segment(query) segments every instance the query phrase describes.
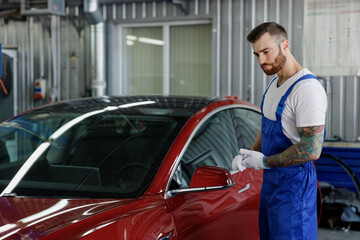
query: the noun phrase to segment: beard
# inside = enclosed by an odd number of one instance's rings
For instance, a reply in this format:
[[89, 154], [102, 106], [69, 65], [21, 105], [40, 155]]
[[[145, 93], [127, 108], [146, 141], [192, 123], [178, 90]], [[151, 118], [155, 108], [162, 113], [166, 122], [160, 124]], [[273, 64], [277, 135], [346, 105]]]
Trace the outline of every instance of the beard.
[[[261, 65], [261, 67], [263, 70], [265, 74], [269, 75], [273, 75], [280, 71], [285, 63], [286, 59], [286, 57], [282, 52], [280, 48], [279, 51], [279, 52], [274, 61], [275, 62], [270, 63], [266, 63]], [[263, 68], [268, 66], [270, 66], [270, 68], [267, 68], [265, 69]]]

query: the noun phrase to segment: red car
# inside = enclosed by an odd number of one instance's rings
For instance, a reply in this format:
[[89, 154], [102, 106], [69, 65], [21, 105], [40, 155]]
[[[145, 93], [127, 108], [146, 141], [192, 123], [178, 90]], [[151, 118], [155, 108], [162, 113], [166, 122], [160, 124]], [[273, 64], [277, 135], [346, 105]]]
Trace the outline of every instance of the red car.
[[257, 107], [235, 99], [177, 97], [135, 96], [130, 97], [110, 97], [92, 98], [62, 102], [45, 106], [26, 112], [0, 124], [0, 240], [7, 239], [95, 240], [102, 239], [111, 240], [184, 239], [259, 239], [258, 224], [258, 208], [263, 172], [248, 169], [243, 172], [231, 171], [232, 160], [241, 147], [249, 148], [254, 141], [260, 128], [261, 115]]

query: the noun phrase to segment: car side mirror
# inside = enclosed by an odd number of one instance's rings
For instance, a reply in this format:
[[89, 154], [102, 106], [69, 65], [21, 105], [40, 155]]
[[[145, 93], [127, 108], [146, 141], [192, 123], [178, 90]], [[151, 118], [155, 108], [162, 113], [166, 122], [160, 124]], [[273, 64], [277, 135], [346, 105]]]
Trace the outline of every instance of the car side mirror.
[[228, 187], [234, 185], [234, 181], [230, 172], [224, 168], [207, 166], [201, 166], [203, 167], [198, 167], [194, 173], [190, 183], [190, 188], [199, 188], [203, 187], [207, 188], [211, 188], [223, 186], [227, 186]]
[[170, 198], [180, 193], [190, 193], [205, 191], [216, 190], [220, 190], [228, 188], [234, 185], [235, 183], [230, 172], [224, 168], [211, 166], [203, 166], [197, 168], [193, 175], [190, 183], [189, 188], [183, 189], [178, 189], [167, 191], [165, 195], [165, 199]]

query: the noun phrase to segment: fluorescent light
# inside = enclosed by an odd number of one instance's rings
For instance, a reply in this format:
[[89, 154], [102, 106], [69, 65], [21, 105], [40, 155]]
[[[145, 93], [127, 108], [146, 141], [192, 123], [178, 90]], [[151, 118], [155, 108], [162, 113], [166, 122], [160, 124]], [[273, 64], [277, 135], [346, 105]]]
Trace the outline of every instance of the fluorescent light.
[[0, 237], [0, 240], [7, 239], [8, 239], [9, 236], [13, 235], [21, 230], [20, 228], [16, 230], [7, 234]]
[[119, 108], [116, 106], [109, 106], [103, 109], [106, 111], [111, 111], [116, 110]]
[[10, 194], [27, 172], [39, 157], [49, 148], [53, 141], [54, 141], [76, 124], [82, 121], [87, 118], [108, 111], [113, 111], [118, 109], [118, 107], [109, 107], [105, 108], [101, 110], [97, 110], [90, 112], [84, 114], [68, 122], [61, 127], [51, 135], [47, 141], [42, 143], [31, 155], [21, 167], [10, 182], [8, 186], [3, 190], [0, 196], [4, 196], [4, 194]]
[[119, 108], [127, 108], [131, 107], [144, 105], [153, 104], [156, 102], [154, 101], [144, 101], [142, 102], [137, 102], [126, 104], [120, 105]]
[[11, 193], [16, 186], [38, 158], [50, 145], [50, 142], [44, 142], [37, 148], [22, 166], [11, 181], [10, 182], [9, 184], [3, 191], [0, 195], [0, 196], [4, 196], [4, 194], [9, 193]]
[[55, 212], [55, 213], [51, 215], [45, 216], [42, 218], [38, 219], [38, 220], [31, 223], [26, 226], [29, 227], [33, 225], [40, 223], [38, 222], [43, 222], [48, 221], [46, 220], [56, 217], [54, 216], [59, 216], [66, 213], [76, 211], [74, 210], [85, 208], [85, 209], [91, 206], [105, 205], [111, 203], [116, 202], [118, 201], [107, 201], [109, 202], [97, 203], [93, 203], [85, 205], [81, 205], [76, 207], [63, 210], [59, 212]]
[[28, 223], [30, 222], [44, 217], [50, 214], [58, 211], [63, 208], [68, 204], [68, 200], [64, 199], [61, 200], [51, 207], [42, 211], [25, 218], [19, 221], [24, 223]]
[[131, 45], [130, 46], [134, 45], [134, 42], [137, 41], [144, 43], [156, 45], [164, 45], [164, 41], [163, 40], [159, 40], [151, 38], [141, 37], [137, 38], [139, 37], [132, 35], [127, 35], [126, 38], [127, 42], [126, 40], [127, 45]]
[[127, 40], [136, 41], [137, 40], [137, 36], [129, 35], [127, 35], [126, 38]]
[[0, 228], [0, 233], [5, 232], [16, 227], [18, 225], [14, 224], [7, 224], [1, 227]]
[[163, 40], [159, 40], [150, 38], [140, 37], [139, 40], [139, 42], [150, 44], [157, 45], [164, 45], [164, 41]]
[[83, 234], [81, 237], [83, 237], [96, 231], [97, 230], [98, 230], [107, 226], [115, 222], [116, 221], [111, 221], [113, 222], [106, 223], [95, 228], [91, 229]]
[[61, 127], [50, 136], [49, 139], [54, 140], [55, 140], [59, 137], [65, 132], [73, 126], [78, 123], [89, 117], [108, 111], [106, 107], [105, 109], [100, 110], [96, 110], [91, 112], [86, 113], [68, 122], [64, 125]]
[[54, 141], [62, 135], [68, 130], [76, 124], [84, 120], [85, 119], [95, 115], [100, 114], [104, 112], [116, 110], [120, 108], [127, 108], [137, 106], [152, 104], [157, 103], [154, 101], [144, 101], [140, 102], [137, 102], [126, 104], [121, 105], [117, 107], [115, 106], [109, 106], [103, 109], [90, 112], [84, 114], [68, 122], [52, 134], [47, 141], [42, 143], [32, 154], [26, 161], [15, 175], [13, 179], [11, 180], [9, 184], [2, 192], [0, 196], [4, 196], [4, 194], [11, 193], [38, 158], [49, 148], [53, 141]]
[[127, 40], [126, 43], [127, 45], [132, 46], [134, 45], [134, 42], [130, 40]]

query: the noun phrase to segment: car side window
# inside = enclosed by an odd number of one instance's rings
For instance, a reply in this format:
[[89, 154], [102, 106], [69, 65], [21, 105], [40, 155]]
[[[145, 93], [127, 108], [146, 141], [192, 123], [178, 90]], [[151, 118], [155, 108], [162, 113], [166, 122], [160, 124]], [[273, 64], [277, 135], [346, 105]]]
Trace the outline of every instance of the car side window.
[[224, 110], [215, 114], [205, 121], [198, 130], [188, 146], [174, 175], [174, 179], [182, 189], [188, 187], [192, 176], [197, 167], [202, 166], [217, 166], [229, 169], [231, 168], [231, 161], [238, 151], [238, 146], [235, 129], [233, 123], [231, 115], [229, 110]]
[[236, 109], [234, 109], [234, 113], [235, 127], [237, 136], [239, 143], [239, 148], [244, 148], [249, 149], [252, 145], [256, 139], [258, 134], [259, 134], [261, 127], [261, 115], [260, 113], [250, 109], [240, 108]]

